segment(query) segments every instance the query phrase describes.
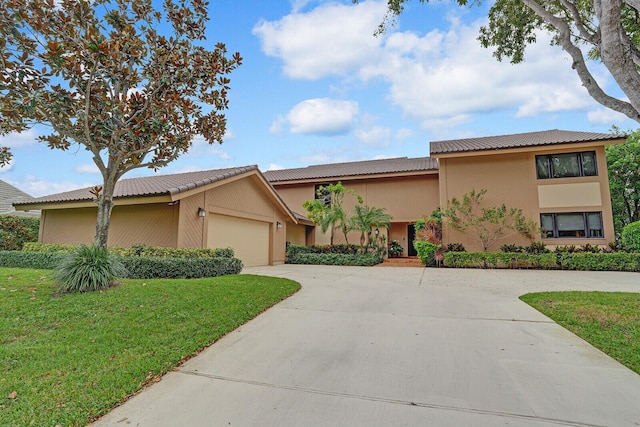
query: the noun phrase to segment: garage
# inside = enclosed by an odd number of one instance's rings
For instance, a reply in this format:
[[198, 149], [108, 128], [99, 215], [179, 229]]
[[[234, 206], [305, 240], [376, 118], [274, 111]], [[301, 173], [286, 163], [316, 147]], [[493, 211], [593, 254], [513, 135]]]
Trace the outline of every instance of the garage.
[[270, 229], [270, 224], [265, 222], [229, 216], [220, 214], [210, 214], [208, 228], [208, 247], [213, 248], [217, 248], [230, 247], [234, 249], [235, 256], [241, 260], [245, 266], [250, 266], [269, 265]]

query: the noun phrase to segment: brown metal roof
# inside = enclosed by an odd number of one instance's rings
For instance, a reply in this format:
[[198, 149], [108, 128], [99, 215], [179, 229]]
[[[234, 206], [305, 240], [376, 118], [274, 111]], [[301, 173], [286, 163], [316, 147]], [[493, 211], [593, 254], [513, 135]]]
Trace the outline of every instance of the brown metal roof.
[[[142, 197], [168, 195], [174, 195], [255, 170], [259, 172], [257, 165], [249, 166], [175, 174], [125, 179], [117, 181], [113, 198]], [[36, 198], [15, 203], [17, 205], [27, 205], [49, 203], [60, 203], [92, 200], [94, 196], [90, 193], [90, 187]]]
[[430, 151], [431, 155], [504, 149], [530, 147], [587, 142], [612, 140], [626, 138], [621, 135], [586, 132], [567, 131], [554, 129], [553, 130], [516, 134], [486, 137], [452, 140], [430, 142]]
[[316, 165], [300, 168], [267, 171], [263, 174], [272, 183], [276, 182], [328, 178], [336, 178], [350, 176], [365, 176], [409, 172], [438, 171], [438, 164], [436, 159], [428, 157], [418, 158], [411, 158], [403, 157], [397, 158], [354, 162], [330, 164]]

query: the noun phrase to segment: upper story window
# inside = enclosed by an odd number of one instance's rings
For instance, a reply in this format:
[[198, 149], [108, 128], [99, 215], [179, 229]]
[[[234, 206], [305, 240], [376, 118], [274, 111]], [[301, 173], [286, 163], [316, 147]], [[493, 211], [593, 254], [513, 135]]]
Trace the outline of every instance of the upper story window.
[[588, 152], [566, 153], [558, 154], [540, 155], [536, 156], [536, 161], [537, 179], [543, 179], [588, 176], [597, 176], [596, 156], [595, 151], [586, 151]]
[[317, 184], [314, 188], [315, 199], [320, 200], [323, 204], [323, 205], [328, 207], [331, 206], [331, 194], [327, 188], [328, 184]]

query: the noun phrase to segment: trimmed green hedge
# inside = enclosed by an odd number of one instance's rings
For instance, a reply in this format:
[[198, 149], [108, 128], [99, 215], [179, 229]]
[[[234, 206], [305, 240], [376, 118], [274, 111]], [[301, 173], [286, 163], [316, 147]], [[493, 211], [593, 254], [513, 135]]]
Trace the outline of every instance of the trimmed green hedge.
[[[232, 248], [219, 248], [215, 249], [207, 248], [183, 248], [155, 247], [143, 245], [134, 245], [129, 248], [114, 247], [108, 249], [111, 254], [127, 257], [134, 256], [150, 258], [234, 258], [234, 252]], [[63, 244], [48, 244], [36, 242], [31, 242], [24, 245], [23, 251], [28, 252], [45, 252], [72, 253], [81, 245]]]
[[355, 266], [370, 266], [378, 264], [384, 261], [382, 257], [372, 253], [360, 253], [360, 247], [356, 245], [315, 245], [311, 246], [293, 245], [288, 245], [286, 253], [286, 262], [290, 264], [336, 265]]
[[623, 252], [609, 253], [547, 253], [537, 254], [515, 253], [471, 252], [445, 252], [444, 257], [444, 263], [446, 267], [463, 268], [521, 268], [578, 270], [591, 271], [640, 271], [640, 253], [627, 253]]
[[[214, 277], [223, 275], [240, 273], [243, 267], [242, 263], [239, 259], [226, 257], [188, 258], [149, 257], [133, 256], [122, 256], [116, 255], [128, 271], [128, 277], [149, 279], [154, 278], [189, 278]], [[61, 252], [35, 252], [13, 251], [0, 251], [0, 266], [5, 267], [43, 269], [55, 269], [68, 254]]]
[[129, 273], [127, 277], [139, 279], [162, 278], [190, 278], [213, 277], [240, 273], [243, 267], [242, 262], [236, 258], [176, 258], [146, 257], [131, 256], [127, 257], [118, 257]]

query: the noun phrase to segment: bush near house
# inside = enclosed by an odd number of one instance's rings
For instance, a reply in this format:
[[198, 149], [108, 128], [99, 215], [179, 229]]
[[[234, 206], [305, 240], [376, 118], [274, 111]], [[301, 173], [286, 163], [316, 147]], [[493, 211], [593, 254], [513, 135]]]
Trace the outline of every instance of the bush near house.
[[27, 242], [37, 241], [39, 232], [40, 217], [25, 217], [14, 215], [0, 215], [0, 250], [9, 250], [18, 251], [22, 249], [23, 245]]
[[579, 270], [588, 271], [640, 271], [640, 253], [611, 252], [613, 253], [569, 252], [541, 253], [535, 254], [516, 252], [497, 253], [481, 252], [445, 252], [444, 257], [444, 263], [446, 267], [463, 268], [524, 268], [547, 269]]
[[419, 240], [414, 240], [414, 247], [416, 250], [421, 263], [427, 266], [432, 266], [436, 265], [435, 257], [437, 252], [441, 247], [441, 245], [438, 245], [429, 241]]
[[290, 264], [340, 265], [355, 266], [370, 266], [378, 264], [383, 261], [383, 254], [369, 252], [362, 253], [359, 246], [355, 245], [315, 245], [311, 246], [289, 245], [287, 249], [286, 258], [286, 262]]
[[[234, 257], [233, 249], [229, 248], [216, 249], [172, 248], [158, 248], [143, 246], [135, 246], [131, 248], [114, 248], [109, 252], [115, 256], [128, 272], [126, 278], [189, 278], [212, 277], [240, 273], [243, 267], [242, 261]], [[22, 251], [0, 251], [0, 267], [32, 268], [37, 269], [54, 269], [64, 262], [71, 253], [77, 249], [79, 245], [55, 245], [36, 243], [28, 243]]]

